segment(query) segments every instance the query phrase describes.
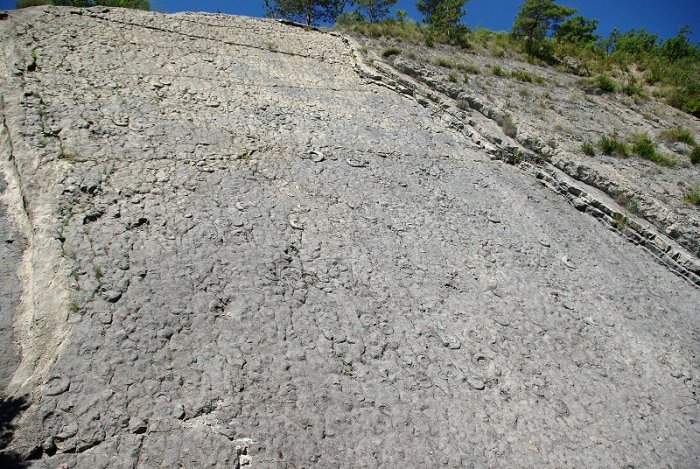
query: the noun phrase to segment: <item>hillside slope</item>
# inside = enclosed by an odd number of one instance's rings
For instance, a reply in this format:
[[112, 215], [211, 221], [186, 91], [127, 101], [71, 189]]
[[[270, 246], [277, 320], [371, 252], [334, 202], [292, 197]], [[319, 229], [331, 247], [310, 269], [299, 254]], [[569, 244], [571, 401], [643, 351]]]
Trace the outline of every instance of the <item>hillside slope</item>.
[[[598, 220], [615, 219], [615, 203], [603, 193], [567, 176], [553, 164], [514, 151], [518, 143], [499, 136], [499, 127], [483, 114], [473, 115], [474, 126], [450, 98], [388, 64], [365, 61], [354, 39], [267, 20], [204, 14], [170, 15], [102, 8], [84, 10], [42, 7], [10, 13], [0, 24], [3, 103], [2, 154], [6, 182], [2, 227], [12, 225], [23, 256], [12, 255], [22, 290], [21, 302], [9, 298], [1, 313], [14, 315], [13, 337], [22, 353], [5, 396], [26, 399], [28, 408], [14, 419], [15, 437], [3, 453], [37, 467], [266, 467], [449, 466], [698, 466], [698, 326], [697, 257], [643, 220], [631, 220], [621, 229]], [[0, 281], [14, 282], [10, 268]]]

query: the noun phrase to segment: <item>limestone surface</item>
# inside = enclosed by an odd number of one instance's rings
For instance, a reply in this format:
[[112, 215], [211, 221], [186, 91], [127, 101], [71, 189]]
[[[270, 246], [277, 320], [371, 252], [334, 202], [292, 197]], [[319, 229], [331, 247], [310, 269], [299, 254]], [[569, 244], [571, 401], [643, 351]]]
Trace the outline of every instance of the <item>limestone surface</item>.
[[659, 234], [686, 264], [661, 264], [649, 245], [631, 239], [552, 189], [555, 183], [605, 214], [604, 196], [561, 174], [540, 175], [503, 161], [493, 143], [460, 124], [449, 107], [423, 97], [420, 85], [365, 62], [353, 39], [273, 21], [209, 14], [166, 15], [109, 8], [78, 9], [41, 7], [11, 13], [1, 22], [2, 152], [6, 183], [0, 233], [14, 232], [21, 254], [2, 252], [2, 326], [13, 313], [12, 337], [19, 351], [4, 396], [27, 399], [29, 407], [14, 419], [15, 437], [3, 451], [33, 467], [469, 467], [697, 467], [700, 463], [699, 290], [693, 282], [695, 256]]

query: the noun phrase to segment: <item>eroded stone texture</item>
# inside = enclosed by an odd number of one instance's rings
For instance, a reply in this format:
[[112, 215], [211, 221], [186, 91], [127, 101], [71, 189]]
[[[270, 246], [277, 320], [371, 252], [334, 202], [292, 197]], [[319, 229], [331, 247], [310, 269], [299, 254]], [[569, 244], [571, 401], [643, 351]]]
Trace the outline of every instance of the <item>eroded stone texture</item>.
[[[75, 10], [53, 8], [10, 15], [17, 49], [25, 53], [9, 83], [6, 113], [13, 115], [17, 165], [26, 182], [41, 168], [54, 168], [60, 177], [55, 236], [75, 270], [64, 279], [71, 290], [68, 334], [44, 383], [35, 389], [13, 444], [39, 467], [227, 467], [252, 463], [257, 467], [460, 466], [693, 466], [698, 464], [698, 292], [645, 253], [513, 167], [492, 160], [474, 141], [444, 123], [439, 112], [358, 75], [350, 47], [342, 38], [268, 21], [216, 15], [162, 15], [111, 9]], [[41, 178], [25, 189], [31, 216], [33, 194], [43, 189]], [[36, 72], [25, 71], [32, 47], [38, 50]]]
[[[19, 351], [13, 340], [13, 323], [14, 313], [19, 304], [21, 289], [17, 271], [21, 258], [21, 238], [13, 227], [7, 215], [6, 206], [0, 198], [0, 393], [4, 393], [19, 361]], [[4, 176], [0, 172], [0, 196], [4, 195], [7, 185]]]

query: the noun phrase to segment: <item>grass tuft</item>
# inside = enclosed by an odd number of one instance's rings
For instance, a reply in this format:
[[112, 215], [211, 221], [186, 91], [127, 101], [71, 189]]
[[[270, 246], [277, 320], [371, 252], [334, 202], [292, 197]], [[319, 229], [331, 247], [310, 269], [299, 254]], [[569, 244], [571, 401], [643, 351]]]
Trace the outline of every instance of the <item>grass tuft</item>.
[[398, 55], [401, 53], [401, 49], [400, 49], [396, 47], [390, 47], [385, 49], [382, 53], [382, 56], [386, 58], [393, 56]]
[[595, 156], [596, 154], [595, 146], [591, 143], [590, 142], [586, 142], [582, 144], [581, 148], [584, 154], [588, 155], [589, 156]]
[[612, 78], [607, 75], [603, 74], [604, 75], [599, 75], [596, 79], [596, 83], [599, 89], [605, 92], [615, 92], [617, 88], [617, 84]]
[[598, 147], [604, 154], [625, 157], [628, 155], [629, 151], [628, 146], [623, 142], [617, 139], [615, 135], [609, 136], [603, 136], [598, 143]]
[[664, 155], [658, 152], [656, 148], [656, 144], [645, 134], [641, 134], [634, 137], [634, 142], [632, 148], [633, 153], [643, 158], [651, 161], [659, 165], [671, 167], [677, 165], [677, 160], [675, 157]]
[[691, 205], [700, 206], [700, 184], [699, 184], [695, 186], [693, 190], [689, 192], [684, 195], [684, 200]]
[[519, 81], [531, 83], [534, 81], [533, 76], [528, 72], [524, 70], [514, 70], [512, 71], [511, 72], [511, 76]]
[[689, 129], [681, 127], [674, 127], [669, 129], [665, 130], [661, 133], [661, 137], [667, 141], [672, 142], [681, 142], [693, 146], [697, 144], [692, 132]]
[[453, 60], [447, 57], [441, 56], [437, 57], [435, 61], [436, 65], [446, 68], [452, 69], [457, 68], [457, 63]]
[[692, 164], [696, 165], [700, 164], [700, 145], [696, 145], [691, 152], [690, 157]]

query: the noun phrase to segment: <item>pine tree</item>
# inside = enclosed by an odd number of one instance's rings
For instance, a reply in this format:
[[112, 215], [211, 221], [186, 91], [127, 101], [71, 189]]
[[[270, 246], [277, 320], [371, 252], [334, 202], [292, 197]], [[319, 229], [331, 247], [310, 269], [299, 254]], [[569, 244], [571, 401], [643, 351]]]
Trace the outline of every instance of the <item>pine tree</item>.
[[351, 0], [352, 4], [365, 12], [370, 22], [375, 23], [385, 18], [388, 14], [391, 7], [396, 4], [398, 0]]
[[595, 33], [598, 23], [598, 19], [588, 19], [581, 16], [577, 16], [569, 19], [557, 27], [554, 36], [559, 41], [577, 44], [588, 44], [595, 43], [599, 37]]
[[323, 22], [334, 22], [343, 10], [345, 6], [345, 0], [265, 0], [266, 15], [269, 17], [279, 18], [283, 18], [304, 23], [308, 25], [317, 24]]
[[429, 24], [441, 30], [448, 30], [455, 27], [459, 22], [465, 13], [464, 6], [468, 0], [419, 0], [416, 5], [419, 12], [425, 16], [425, 21]]
[[533, 53], [535, 42], [543, 40], [549, 31], [555, 29], [562, 21], [576, 12], [575, 9], [555, 3], [554, 0], [525, 0], [514, 22], [512, 33], [516, 36], [523, 36], [527, 38], [527, 49], [529, 53]]

